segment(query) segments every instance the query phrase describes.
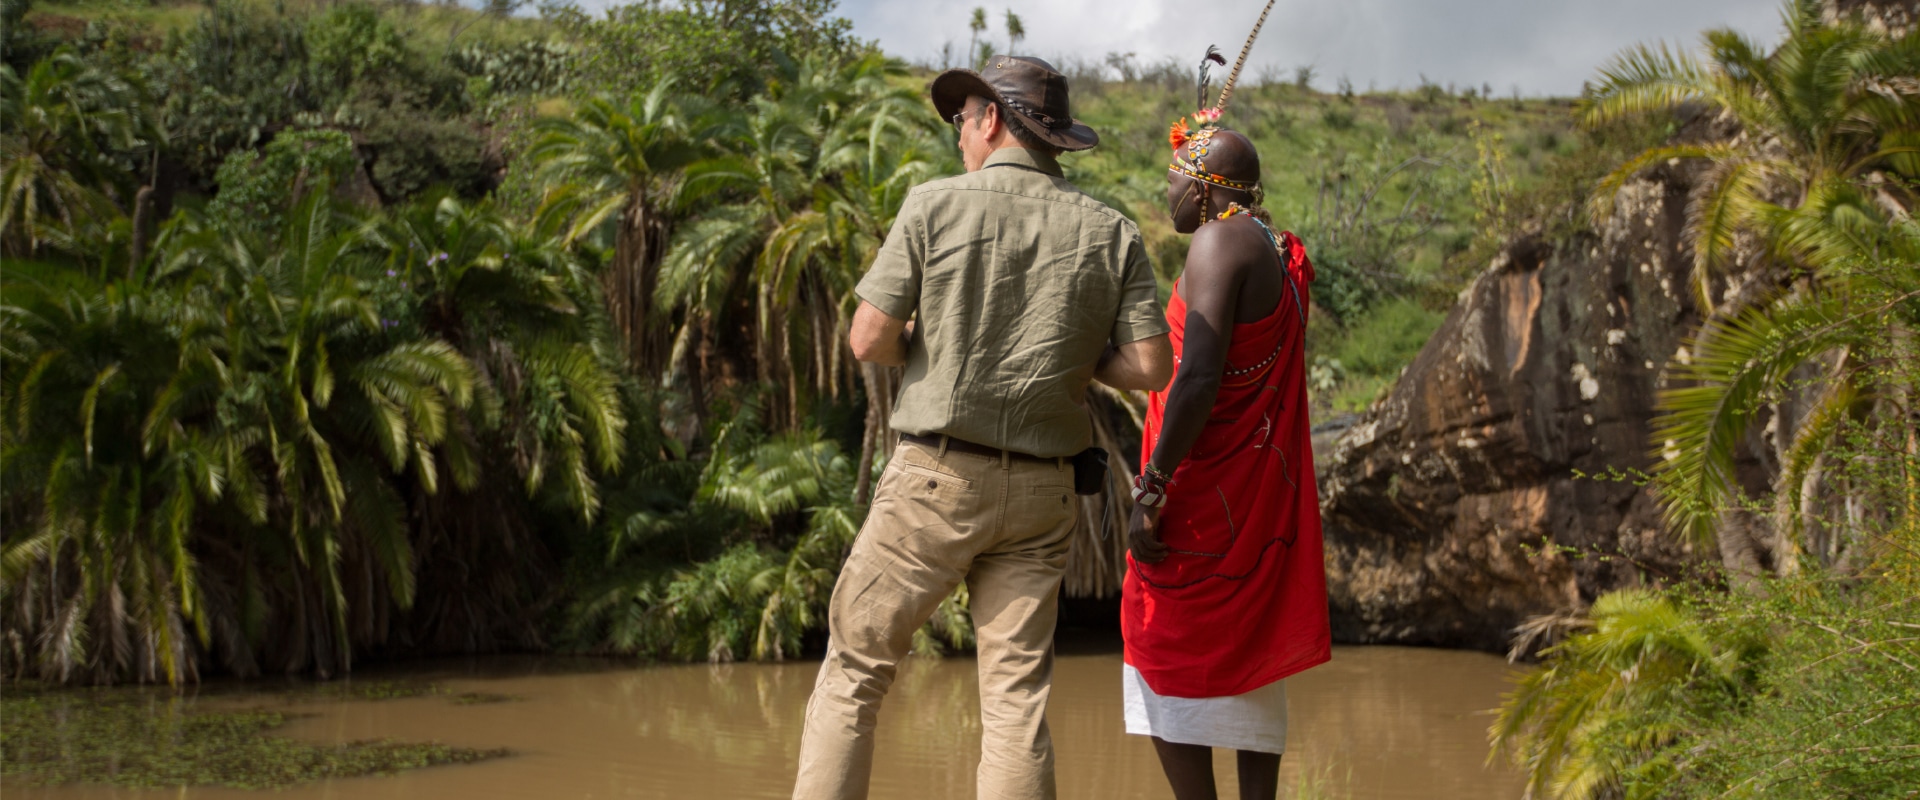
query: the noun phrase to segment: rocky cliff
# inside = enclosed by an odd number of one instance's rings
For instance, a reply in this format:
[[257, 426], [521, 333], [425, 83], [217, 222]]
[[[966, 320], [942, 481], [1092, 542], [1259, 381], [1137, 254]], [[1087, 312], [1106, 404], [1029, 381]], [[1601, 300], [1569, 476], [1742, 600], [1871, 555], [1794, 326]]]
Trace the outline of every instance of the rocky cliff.
[[1335, 639], [1505, 649], [1517, 624], [1534, 615], [1582, 609], [1601, 591], [1680, 573], [1694, 556], [1664, 533], [1651, 492], [1633, 482], [1580, 477], [1648, 469], [1651, 461], [1647, 443], [1656, 390], [1664, 370], [1699, 320], [1686, 289], [1691, 255], [1681, 242], [1691, 173], [1677, 165], [1647, 173], [1624, 188], [1617, 211], [1601, 231], [1556, 242], [1536, 232], [1511, 241], [1462, 294], [1446, 321], [1392, 390], [1338, 440], [1321, 486]]
[[[1731, 516], [1718, 539], [1722, 553], [1697, 554], [1665, 532], [1652, 492], [1632, 480], [1657, 458], [1648, 445], [1655, 397], [1672, 363], [1686, 360], [1685, 341], [1701, 321], [1686, 286], [1692, 253], [1683, 243], [1686, 203], [1699, 169], [1669, 162], [1624, 186], [1614, 216], [1597, 231], [1563, 238], [1524, 234], [1509, 243], [1462, 294], [1444, 324], [1391, 391], [1338, 439], [1321, 475], [1331, 602], [1335, 640], [1506, 649], [1522, 621], [1581, 611], [1601, 592], [1681, 574], [1705, 556], [1746, 569], [1766, 570], [1766, 525], [1756, 518]], [[1713, 300], [1724, 313], [1781, 284], [1786, 274], [1756, 257], [1750, 242], [1736, 248], [1737, 270], [1713, 287]], [[1861, 15], [1870, 25], [1902, 35], [1920, 19], [1916, 0], [1833, 0], [1828, 15]], [[1751, 432], [1736, 477], [1756, 497], [1769, 486], [1768, 430]], [[1680, 133], [1696, 141], [1740, 135], [1723, 119], [1700, 118]], [[1774, 421], [1790, 431], [1803, 411], [1791, 395], [1773, 407]]]

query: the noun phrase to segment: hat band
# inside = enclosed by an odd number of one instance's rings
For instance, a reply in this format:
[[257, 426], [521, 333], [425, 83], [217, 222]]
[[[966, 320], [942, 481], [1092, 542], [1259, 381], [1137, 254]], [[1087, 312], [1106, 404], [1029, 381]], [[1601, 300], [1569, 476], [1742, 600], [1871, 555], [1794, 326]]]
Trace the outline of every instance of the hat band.
[[1033, 109], [1021, 102], [1002, 96], [1002, 102], [1010, 108], [1040, 123], [1051, 130], [1056, 130], [1071, 127], [1072, 123], [1071, 119], [1060, 120], [1047, 113]]

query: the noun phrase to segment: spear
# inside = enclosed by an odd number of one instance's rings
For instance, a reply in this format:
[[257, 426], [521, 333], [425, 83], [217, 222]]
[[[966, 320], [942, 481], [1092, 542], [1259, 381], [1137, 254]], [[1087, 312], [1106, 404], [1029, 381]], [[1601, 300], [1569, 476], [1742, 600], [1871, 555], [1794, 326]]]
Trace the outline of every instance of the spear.
[[1238, 77], [1244, 65], [1252, 47], [1266, 19], [1274, 4], [1274, 0], [1268, 0], [1249, 35], [1224, 84], [1218, 101], [1215, 108], [1224, 113]]

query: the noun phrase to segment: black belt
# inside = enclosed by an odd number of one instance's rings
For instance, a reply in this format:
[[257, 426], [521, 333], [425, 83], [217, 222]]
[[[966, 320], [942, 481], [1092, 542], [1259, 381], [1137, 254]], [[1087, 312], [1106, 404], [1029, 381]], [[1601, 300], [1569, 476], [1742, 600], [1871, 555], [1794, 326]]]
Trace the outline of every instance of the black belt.
[[1041, 457], [1028, 454], [974, 443], [947, 436], [927, 436], [902, 433], [900, 439], [937, 450], [941, 449], [943, 438], [947, 452], [957, 452], [997, 459], [1004, 456], [1012, 460], [1058, 463], [1059, 458]]

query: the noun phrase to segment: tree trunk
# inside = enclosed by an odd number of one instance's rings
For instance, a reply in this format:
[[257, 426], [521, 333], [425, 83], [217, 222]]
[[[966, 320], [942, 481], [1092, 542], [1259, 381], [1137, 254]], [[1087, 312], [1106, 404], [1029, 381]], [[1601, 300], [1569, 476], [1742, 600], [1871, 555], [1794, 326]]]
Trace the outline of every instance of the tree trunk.
[[141, 187], [137, 192], [134, 201], [134, 211], [131, 223], [128, 275], [130, 281], [136, 279], [144, 256], [144, 252], [153, 201], [152, 196], [155, 188], [150, 184]]
[[[872, 481], [872, 467], [877, 441], [877, 420], [879, 412], [879, 406], [872, 391], [870, 378], [868, 393], [868, 405], [863, 432], [861, 454], [856, 466], [856, 484], [853, 502], [858, 506], [865, 506], [871, 501]], [[873, 368], [869, 365], [868, 370], [870, 376]]]
[[1768, 565], [1775, 554], [1767, 542], [1767, 537], [1761, 529], [1765, 524], [1764, 518], [1743, 509], [1731, 509], [1721, 512], [1715, 531], [1718, 548], [1730, 583], [1738, 589], [1756, 591], [1761, 588], [1760, 578], [1768, 573]]
[[862, 368], [868, 404], [868, 411], [863, 439], [863, 460], [859, 466], [856, 481], [856, 502], [863, 505], [871, 500], [873, 459], [877, 452], [891, 449], [894, 439], [890, 430], [891, 408], [901, 373], [898, 368], [883, 367], [872, 364], [863, 364]]
[[664, 367], [664, 336], [652, 312], [659, 265], [662, 258], [666, 238], [663, 221], [650, 207], [643, 195], [636, 194], [623, 214], [616, 236], [614, 262], [603, 278], [609, 316], [620, 331], [631, 369], [641, 375], [656, 376]]

